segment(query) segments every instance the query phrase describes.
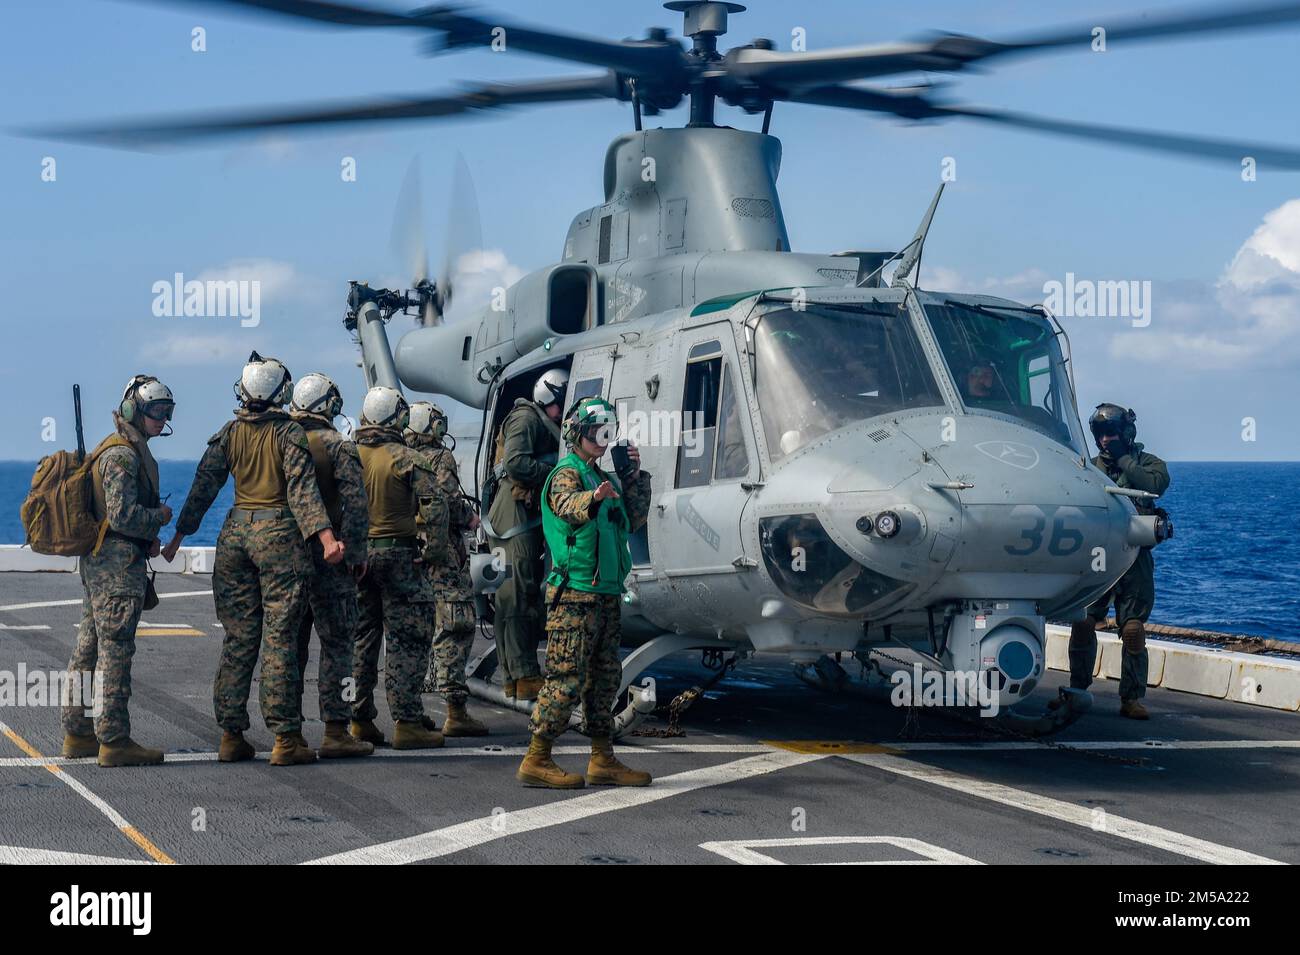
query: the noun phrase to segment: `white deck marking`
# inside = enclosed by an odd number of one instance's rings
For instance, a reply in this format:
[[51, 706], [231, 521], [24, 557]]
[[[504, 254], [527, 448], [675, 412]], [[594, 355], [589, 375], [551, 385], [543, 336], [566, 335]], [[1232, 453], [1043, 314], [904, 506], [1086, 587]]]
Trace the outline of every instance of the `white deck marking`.
[[[174, 861], [159, 849], [139, 831], [105, 801], [78, 780], [73, 778], [52, 760], [44, 757], [29, 743], [4, 722], [0, 720], [0, 735], [6, 736], [20, 748], [31, 755], [35, 765], [42, 767], [66, 784], [107, 818], [123, 834], [157, 862], [170, 864]], [[82, 762], [90, 763], [88, 759]]]
[[778, 751], [765, 753], [711, 767], [686, 771], [657, 779], [648, 787], [609, 789], [566, 798], [543, 805], [485, 817], [418, 835], [323, 857], [303, 864], [406, 864], [445, 856], [510, 836], [577, 821], [591, 816], [635, 807], [699, 789], [730, 783], [827, 758], [822, 755], [798, 754]]
[[[1227, 749], [1273, 749], [1300, 748], [1300, 739], [1283, 740], [1126, 740], [1067, 742], [1070, 748], [1092, 750], [1204, 750]], [[907, 752], [939, 752], [1023, 750], [1049, 752], [1053, 751], [1041, 742], [1025, 741], [992, 741], [988, 742], [888, 742], [881, 745]]]
[[812, 865], [983, 865], [977, 860], [917, 839], [894, 836], [815, 836], [707, 842], [700, 844], [701, 848], [744, 865], [783, 865], [787, 864], [771, 856], [758, 852], [755, 848], [801, 847], [827, 845], [880, 844], [890, 845], [921, 856], [921, 858], [851, 862], [834, 862], [808, 863]]
[[[81, 598], [76, 599], [25, 603], [0, 606], [0, 611], [13, 611], [65, 606], [80, 606], [83, 602]], [[159, 599], [168, 599], [208, 595], [212, 595], [214, 591], [210, 590], [186, 591], [158, 594]]]
[[[1021, 810], [1031, 812], [1093, 830], [1094, 809], [938, 768], [887, 756], [864, 754], [844, 754], [840, 758], [897, 775], [929, 783]], [[1105, 812], [1104, 828], [1097, 831], [1212, 864], [1258, 864], [1283, 865], [1279, 861]]]
[[26, 631], [47, 630], [51, 629], [49, 625], [12, 625], [0, 624], [0, 630], [9, 631]]
[[0, 845], [0, 865], [148, 865], [144, 860], [111, 857], [44, 849], [36, 849], [14, 846]]
[[[1140, 741], [1094, 741], [1069, 744], [1075, 748], [1098, 751], [1139, 749], [1186, 750], [1224, 749], [1235, 750], [1300, 749], [1300, 740], [1167, 740], [1154, 745]], [[620, 741], [620, 750], [640, 754], [757, 754], [771, 751], [772, 747], [759, 743], [723, 743], [634, 745]], [[1049, 753], [1054, 751], [1035, 742], [991, 741], [983, 743], [957, 742], [948, 743], [934, 742], [919, 743], [891, 742], [879, 744], [900, 752], [970, 752], [1016, 750]], [[524, 746], [489, 746], [475, 747], [450, 746], [432, 750], [397, 751], [387, 748], [376, 749], [373, 756], [386, 759], [485, 757], [521, 757], [527, 752]], [[51, 756], [38, 759], [27, 757], [0, 757], [0, 768], [50, 765], [75, 765], [89, 761]], [[217, 752], [166, 752], [167, 763], [217, 761]], [[555, 755], [586, 756], [590, 751], [587, 745], [555, 746]], [[269, 750], [255, 755], [254, 760], [269, 759]], [[828, 752], [816, 754], [830, 756], [843, 754]]]

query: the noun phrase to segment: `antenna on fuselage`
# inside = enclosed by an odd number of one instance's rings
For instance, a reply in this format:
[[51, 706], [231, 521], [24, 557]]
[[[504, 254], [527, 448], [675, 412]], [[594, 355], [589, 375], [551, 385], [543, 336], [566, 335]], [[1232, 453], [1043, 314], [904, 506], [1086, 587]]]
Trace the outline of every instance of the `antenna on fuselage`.
[[[946, 183], [941, 183], [932, 200], [913, 238], [905, 248], [899, 265], [892, 277], [891, 286], [906, 279], [913, 269], [919, 266], [925, 240]], [[912, 282], [913, 288], [918, 283]]]

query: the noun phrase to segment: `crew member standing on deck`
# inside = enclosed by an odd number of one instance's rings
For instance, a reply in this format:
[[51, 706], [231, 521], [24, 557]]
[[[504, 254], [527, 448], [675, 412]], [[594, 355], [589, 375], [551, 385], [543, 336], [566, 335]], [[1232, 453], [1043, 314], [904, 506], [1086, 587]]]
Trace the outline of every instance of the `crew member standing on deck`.
[[[528, 723], [533, 736], [516, 778], [526, 785], [553, 788], [580, 788], [584, 783], [596, 785], [645, 786], [652, 780], [649, 773], [629, 769], [615, 758], [612, 745], [613, 710], [622, 673], [619, 655], [622, 595], [633, 564], [627, 537], [646, 523], [651, 497], [651, 476], [640, 469], [640, 451], [628, 444], [626, 465], [617, 476], [604, 473], [598, 463], [617, 430], [615, 408], [602, 397], [580, 399], [565, 418], [564, 438], [571, 448], [546, 479], [542, 492], [543, 526], [554, 568], [547, 579], [547, 676]], [[568, 728], [570, 714], [580, 701], [592, 750], [585, 777], [562, 770], [551, 758], [552, 742]]]
[[175, 408], [172, 392], [154, 376], [137, 375], [128, 383], [114, 417], [115, 431], [93, 451], [92, 496], [94, 517], [101, 522], [101, 538], [95, 550], [78, 561], [84, 593], [82, 618], [69, 667], [68, 688], [77, 687], [95, 670], [100, 674], [100, 710], [92, 723], [82, 700], [65, 690], [62, 718], [65, 733], [63, 756], [71, 758], [98, 756], [98, 764], [105, 767], [151, 765], [163, 762], [163, 751], [139, 746], [130, 737], [129, 702], [136, 630], [147, 591], [147, 559], [159, 553], [158, 531], [171, 520], [171, 509], [159, 501], [159, 469], [147, 446], [149, 439], [161, 435]]
[[[1148, 669], [1145, 629], [1155, 598], [1153, 548], [1142, 547], [1136, 561], [1112, 589], [1087, 609], [1086, 618], [1072, 625], [1068, 651], [1072, 687], [1085, 690], [1091, 684], [1096, 660], [1096, 625], [1106, 618], [1110, 604], [1114, 602], [1122, 646], [1120, 690], [1120, 715], [1144, 721], [1150, 716], [1141, 701], [1146, 692]], [[1136, 442], [1135, 412], [1114, 404], [1104, 403], [1097, 407], [1088, 421], [1100, 454], [1093, 458], [1093, 464], [1102, 469], [1120, 488], [1131, 488], [1161, 495], [1167, 490], [1170, 480], [1165, 462], [1144, 450], [1143, 444]], [[1144, 499], [1133, 499], [1139, 514], [1155, 514], [1154, 505]]]
[[348, 731], [352, 697], [351, 675], [357, 617], [357, 581], [366, 575], [368, 512], [362, 469], [356, 446], [336, 430], [332, 422], [342, 412], [342, 397], [335, 383], [322, 373], [304, 375], [294, 386], [289, 415], [306, 431], [319, 489], [335, 534], [345, 543], [346, 562], [331, 565], [324, 561], [322, 547], [315, 541], [310, 543], [313, 565], [309, 591], [309, 607], [298, 630], [298, 693], [300, 714], [313, 625], [320, 644], [317, 687], [319, 711], [326, 730], [318, 753], [321, 758], [364, 756], [373, 752], [373, 744], [352, 738]]
[[353, 737], [379, 745], [386, 741], [374, 722], [378, 712], [374, 699], [381, 646], [385, 648], [384, 682], [391, 715], [394, 721], [393, 749], [439, 748], [445, 742], [432, 719], [424, 714], [421, 693], [434, 630], [435, 596], [425, 564], [443, 558], [438, 542], [421, 548], [417, 535], [416, 513], [422, 514], [426, 528], [447, 528], [447, 507], [426, 457], [404, 445], [402, 432], [409, 422], [409, 405], [397, 389], [378, 385], [367, 392], [356, 437], [369, 504], [368, 571], [358, 584], [360, 615], [353, 666], [356, 693], [351, 730]]
[[435, 481], [447, 503], [448, 525], [444, 528], [429, 528], [417, 517], [417, 526], [427, 547], [434, 544], [437, 558], [426, 565], [435, 594], [435, 632], [423, 691], [441, 693], [448, 709], [442, 732], [446, 736], [488, 736], [488, 726], [470, 716], [467, 706], [466, 668], [474, 636], [476, 617], [464, 535], [479, 527], [479, 518], [471, 502], [464, 496], [453, 452], [442, 444], [447, 433], [447, 416], [431, 402], [422, 401], [411, 404], [408, 426], [403, 433], [408, 446], [425, 456], [435, 475]]
[[496, 591], [493, 625], [506, 697], [533, 700], [543, 683], [536, 653], [544, 631], [545, 615], [540, 588], [544, 569], [540, 490], [559, 452], [560, 433], [558, 426], [569, 375], [561, 369], [551, 369], [542, 374], [535, 383], [531, 400], [519, 397], [501, 425], [492, 462], [499, 486], [488, 505], [489, 539], [494, 552], [503, 551], [511, 574]]
[[229, 476], [235, 476], [235, 501], [218, 536], [213, 575], [214, 602], [225, 635], [214, 690], [214, 709], [223, 733], [218, 756], [223, 763], [251, 759], [255, 751], [242, 734], [249, 728], [248, 701], [254, 669], [263, 648], [259, 696], [263, 720], [275, 736], [270, 765], [282, 766], [314, 762], [317, 756], [302, 739], [298, 694], [297, 630], [308, 605], [307, 581], [312, 563], [306, 541], [318, 538], [326, 564], [337, 564], [344, 559], [345, 545], [336, 539], [317, 485], [308, 439], [303, 429], [282, 410], [292, 391], [291, 373], [280, 361], [253, 352], [234, 388], [240, 404], [235, 417], [209, 440], [172, 538], [162, 553], [170, 562], [184, 537], [194, 533]]

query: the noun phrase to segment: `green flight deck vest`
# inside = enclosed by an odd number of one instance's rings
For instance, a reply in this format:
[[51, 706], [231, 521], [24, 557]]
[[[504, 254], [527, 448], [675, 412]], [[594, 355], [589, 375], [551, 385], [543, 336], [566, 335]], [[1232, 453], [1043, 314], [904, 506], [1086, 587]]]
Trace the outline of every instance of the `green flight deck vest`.
[[594, 518], [575, 527], [555, 514], [549, 503], [549, 489], [555, 474], [563, 468], [573, 468], [578, 472], [585, 490], [595, 490], [606, 477], [621, 495], [622, 487], [616, 476], [599, 473], [574, 452], [559, 461], [547, 477], [541, 495], [543, 533], [552, 558], [553, 569], [547, 579], [549, 584], [589, 593], [616, 595], [624, 593], [624, 583], [633, 566], [627, 537], [630, 522], [621, 497], [602, 501]]

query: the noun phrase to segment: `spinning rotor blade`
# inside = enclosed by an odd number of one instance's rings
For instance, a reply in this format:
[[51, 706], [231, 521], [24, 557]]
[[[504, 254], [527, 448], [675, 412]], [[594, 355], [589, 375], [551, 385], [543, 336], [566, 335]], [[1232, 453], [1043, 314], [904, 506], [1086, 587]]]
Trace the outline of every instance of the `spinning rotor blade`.
[[664, 39], [618, 41], [563, 33], [505, 22], [498, 18], [467, 15], [454, 5], [426, 7], [408, 13], [316, 0], [187, 0], [196, 4], [248, 9], [336, 25], [363, 27], [407, 27], [442, 33], [441, 44], [446, 49], [476, 45], [487, 46], [498, 40], [508, 49], [513, 49], [601, 67], [631, 75], [661, 78], [668, 73], [680, 73], [683, 69], [683, 51], [676, 42]]
[[1154, 41], [1201, 33], [1215, 33], [1290, 24], [1300, 20], [1300, 3], [1291, 2], [1252, 7], [1227, 14], [1218, 9], [1189, 14], [1122, 20], [1109, 25], [1103, 20], [1003, 41], [994, 41], [957, 34], [942, 34], [929, 41], [792, 53], [750, 48], [735, 48], [726, 55], [727, 74], [735, 80], [783, 90], [917, 71], [954, 71], [998, 56], [1032, 53], [1057, 48], [1090, 49], [1094, 28], [1104, 28], [1107, 45], [1121, 41]]
[[179, 117], [109, 125], [84, 125], [27, 130], [27, 135], [119, 146], [144, 146], [265, 130], [452, 116], [501, 106], [622, 97], [622, 83], [612, 74], [542, 80], [516, 84], [475, 84], [461, 92], [423, 98], [396, 98], [347, 103], [331, 107], [293, 107], [278, 111], [229, 113], [198, 120]]
[[483, 247], [482, 231], [476, 189], [464, 156], [457, 150], [455, 161], [445, 237], [442, 264], [436, 287], [437, 311], [439, 319], [444, 317], [453, 300], [462, 259], [468, 254], [481, 252]]
[[1062, 120], [988, 108], [938, 105], [915, 93], [844, 86], [828, 86], [802, 91], [787, 98], [794, 102], [886, 113], [913, 120], [953, 118], [968, 118], [1071, 137], [1199, 158], [1227, 160], [1238, 163], [1248, 155], [1261, 163], [1285, 169], [1300, 169], [1300, 150], [1288, 147], [1245, 143]]

